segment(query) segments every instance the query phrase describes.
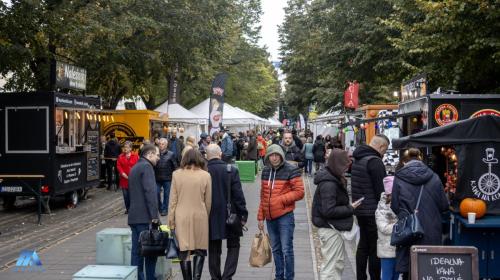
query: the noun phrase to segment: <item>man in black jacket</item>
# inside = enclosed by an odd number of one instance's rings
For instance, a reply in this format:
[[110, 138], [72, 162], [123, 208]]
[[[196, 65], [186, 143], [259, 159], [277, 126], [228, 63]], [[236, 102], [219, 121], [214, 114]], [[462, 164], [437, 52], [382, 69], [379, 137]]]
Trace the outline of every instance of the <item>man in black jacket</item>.
[[[165, 138], [161, 138], [159, 141], [160, 158], [158, 162], [155, 167], [155, 174], [158, 193], [158, 206], [162, 216], [167, 216], [169, 197], [170, 189], [172, 177], [172, 173], [176, 170], [177, 166], [177, 160], [172, 152], [168, 150], [168, 140]], [[161, 193], [163, 187], [163, 203], [161, 200]]]
[[285, 154], [285, 159], [288, 161], [296, 162], [299, 168], [302, 168], [304, 165], [304, 156], [301, 150], [297, 146], [294, 141], [292, 133], [286, 131], [283, 135], [282, 147]]
[[180, 165], [180, 163], [182, 156], [182, 150], [184, 149], [184, 145], [183, 141], [182, 141], [176, 137], [176, 131], [172, 132], [170, 140], [168, 149], [172, 152], [177, 160], [177, 164]]
[[[111, 189], [113, 184], [115, 184], [115, 190], [119, 189], [118, 188], [119, 182], [119, 173], [116, 165], [117, 159], [121, 152], [121, 148], [117, 138], [116, 138], [114, 133], [112, 132], [109, 140], [106, 144], [104, 150], [104, 156], [106, 164], [107, 180], [108, 185], [107, 188], [109, 190]], [[113, 182], [113, 172], [115, 177]]]
[[[128, 214], [128, 224], [132, 231], [131, 266], [138, 266], [138, 280], [144, 280], [144, 259], [139, 252], [139, 236], [141, 232], [149, 228], [150, 223], [158, 221], [159, 217], [158, 212], [157, 189], [155, 180], [154, 167], [159, 159], [160, 154], [158, 149], [155, 145], [148, 144], [143, 147], [140, 160], [132, 168], [129, 175], [130, 208]], [[155, 279], [155, 269], [157, 257], [145, 257], [146, 275], [146, 279]]]
[[[238, 170], [225, 162], [221, 160], [221, 148], [215, 144], [211, 144], [206, 149], [208, 164], [208, 170], [212, 179], [212, 207], [210, 213], [209, 240], [209, 269], [212, 280], [231, 279], [235, 273], [238, 262], [240, 243], [240, 238], [242, 235], [242, 227], [246, 224], [248, 213], [244, 195], [239, 177]], [[228, 216], [227, 207], [227, 203], [230, 196], [231, 213], [236, 214], [241, 224], [234, 227], [230, 227], [226, 225], [226, 220]], [[223, 273], [221, 274], [220, 266], [221, 260], [221, 248], [223, 239], [227, 239], [227, 255]]]
[[355, 201], [364, 197], [362, 204], [354, 211], [357, 218], [360, 229], [360, 239], [357, 250], [356, 257], [357, 280], [363, 280], [367, 279], [366, 271], [367, 263], [370, 276], [370, 279], [380, 279], [380, 260], [377, 256], [377, 240], [378, 236], [375, 218], [375, 213], [381, 193], [384, 192], [383, 178], [387, 175], [382, 161], [382, 157], [385, 153], [389, 144], [389, 139], [384, 135], [376, 135], [372, 139], [369, 145], [361, 145], [353, 152], [354, 161], [351, 171], [352, 200]]

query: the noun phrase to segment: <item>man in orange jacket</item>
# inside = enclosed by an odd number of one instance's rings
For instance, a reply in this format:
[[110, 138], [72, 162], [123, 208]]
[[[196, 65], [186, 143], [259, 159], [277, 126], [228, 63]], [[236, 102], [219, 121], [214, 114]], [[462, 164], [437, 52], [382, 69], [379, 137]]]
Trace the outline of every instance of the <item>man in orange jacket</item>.
[[293, 236], [295, 224], [294, 217], [295, 202], [301, 200], [304, 196], [304, 190], [303, 181], [301, 177], [301, 170], [297, 167], [285, 161], [284, 151], [279, 145], [273, 144], [268, 147], [266, 155], [264, 159], [265, 166], [262, 173], [260, 200], [258, 215], [258, 226], [261, 231], [264, 227], [264, 220], [266, 220], [267, 227], [271, 241], [271, 245], [275, 264], [275, 279], [280, 280], [289, 280], [294, 279], [294, 265]]

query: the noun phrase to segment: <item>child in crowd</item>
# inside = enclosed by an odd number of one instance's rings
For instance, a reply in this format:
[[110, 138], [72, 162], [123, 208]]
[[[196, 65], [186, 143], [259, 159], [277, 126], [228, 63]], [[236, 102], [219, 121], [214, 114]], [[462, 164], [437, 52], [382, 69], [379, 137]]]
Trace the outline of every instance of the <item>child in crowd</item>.
[[397, 217], [391, 209], [391, 198], [394, 176], [388, 176], [383, 179], [384, 187], [384, 191], [381, 196], [377, 209], [375, 213], [376, 217], [376, 222], [378, 230], [377, 251], [377, 255], [381, 260], [382, 275], [381, 280], [395, 280], [399, 279], [399, 275], [395, 270], [395, 266], [396, 262], [395, 257], [395, 247], [390, 245], [390, 243], [393, 226], [397, 221]]

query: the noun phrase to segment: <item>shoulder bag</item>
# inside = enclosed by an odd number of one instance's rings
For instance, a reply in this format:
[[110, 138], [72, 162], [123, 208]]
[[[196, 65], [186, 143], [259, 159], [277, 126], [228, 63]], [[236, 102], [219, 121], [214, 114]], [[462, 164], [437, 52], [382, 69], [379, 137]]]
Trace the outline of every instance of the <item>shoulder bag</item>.
[[[416, 241], [422, 238], [424, 234], [424, 230], [421, 225], [421, 224], [417, 215], [422, 193], [424, 187], [422, 184], [420, 191], [417, 202], [416, 207], [412, 213], [408, 213], [408, 215], [401, 219], [400, 219], [394, 224], [390, 242], [391, 246], [405, 246], [412, 245]], [[404, 211], [408, 212], [407, 210]]]
[[151, 223], [149, 229], [141, 232], [139, 236], [139, 252], [141, 256], [165, 256], [165, 251], [168, 247], [169, 242], [168, 238], [168, 233], [159, 230], [159, 223]]

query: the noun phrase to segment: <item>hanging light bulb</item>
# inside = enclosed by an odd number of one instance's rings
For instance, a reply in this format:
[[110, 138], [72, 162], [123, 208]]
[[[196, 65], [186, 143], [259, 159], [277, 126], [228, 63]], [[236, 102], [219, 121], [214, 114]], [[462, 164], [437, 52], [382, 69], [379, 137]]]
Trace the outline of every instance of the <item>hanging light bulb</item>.
[[69, 112], [65, 111], [64, 112], [65, 119], [68, 119], [68, 113]]
[[99, 113], [98, 118], [99, 122], [101, 122], [101, 115]]
[[95, 112], [93, 115], [93, 120], [96, 121], [97, 121], [97, 115]]
[[114, 117], [115, 116], [111, 115], [111, 119], [113, 123], [115, 120], [114, 121]]
[[81, 119], [79, 112], [76, 112], [77, 119]]

